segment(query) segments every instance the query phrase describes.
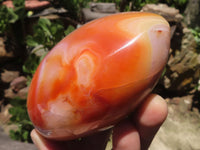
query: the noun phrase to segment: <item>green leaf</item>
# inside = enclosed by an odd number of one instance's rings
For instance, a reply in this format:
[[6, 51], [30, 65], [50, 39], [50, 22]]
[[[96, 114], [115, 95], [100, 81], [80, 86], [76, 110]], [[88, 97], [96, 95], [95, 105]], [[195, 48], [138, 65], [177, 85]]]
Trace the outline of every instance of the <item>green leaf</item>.
[[12, 8], [8, 8], [9, 22], [10, 23], [15, 23], [19, 18], [17, 14], [16, 15]]
[[46, 19], [47, 18], [43, 18], [38, 21], [38, 26], [42, 28], [43, 32], [47, 32], [45, 33], [49, 36], [51, 36], [51, 33], [49, 29], [49, 26], [51, 26], [51, 24], [50, 20]]
[[67, 29], [67, 30], [64, 31], [65, 35], [67, 35], [76, 29], [72, 26], [70, 24]]
[[30, 133], [33, 128], [32, 122], [30, 121], [27, 110], [26, 104], [26, 100], [17, 98], [15, 99], [10, 100], [10, 104], [14, 107], [12, 107], [9, 109], [9, 113], [13, 116], [10, 119], [10, 123], [15, 124], [18, 126], [17, 130], [10, 130], [10, 137], [15, 140], [18, 140], [27, 142], [31, 142]]
[[13, 4], [16, 8], [17, 7], [25, 6], [25, 0], [13, 0]]
[[13, 4], [15, 9], [14, 10], [15, 14], [17, 14], [19, 19], [24, 19], [26, 16], [25, 4], [25, 0], [13, 0]]
[[28, 37], [27, 35], [27, 41], [26, 39], [27, 46], [34, 47], [38, 45], [39, 45], [38, 41], [36, 41], [33, 37], [29, 35]]
[[30, 74], [34, 74], [40, 62], [40, 57], [36, 56], [35, 54], [31, 54], [25, 62], [23, 66], [22, 67], [24, 72]]
[[24, 131], [22, 135], [22, 138], [25, 140], [27, 140], [29, 136], [29, 132], [28, 131]]
[[19, 132], [13, 131], [15, 130], [10, 130], [9, 136], [10, 134], [11, 139], [15, 140], [19, 140], [20, 138]]

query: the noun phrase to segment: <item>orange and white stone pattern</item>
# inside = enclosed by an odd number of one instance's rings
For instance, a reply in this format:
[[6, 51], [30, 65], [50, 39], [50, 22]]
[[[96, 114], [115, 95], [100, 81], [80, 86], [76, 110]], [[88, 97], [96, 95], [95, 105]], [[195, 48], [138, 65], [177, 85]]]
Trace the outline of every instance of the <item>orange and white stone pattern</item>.
[[128, 13], [122, 13], [109, 16], [95, 20], [86, 24], [70, 34], [54, 47], [44, 59], [39, 66], [33, 78], [30, 88], [27, 105], [30, 118], [38, 132], [47, 138], [59, 140], [68, 140], [78, 138], [94, 132], [102, 130], [111, 126], [131, 112], [152, 90], [160, 76], [167, 61], [170, 45], [170, 29], [169, 25], [165, 19], [158, 15], [150, 13], [143, 13], [132, 12]]

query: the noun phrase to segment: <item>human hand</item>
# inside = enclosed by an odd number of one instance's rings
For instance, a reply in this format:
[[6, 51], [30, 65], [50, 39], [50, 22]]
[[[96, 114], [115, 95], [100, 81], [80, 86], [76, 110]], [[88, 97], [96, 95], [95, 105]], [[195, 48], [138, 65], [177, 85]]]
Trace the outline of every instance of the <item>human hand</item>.
[[[156, 133], [166, 118], [167, 116], [167, 107], [166, 102], [159, 96], [154, 94], [150, 94], [144, 101], [134, 113], [130, 115], [130, 117], [122, 121], [116, 125], [113, 129], [113, 150], [147, 150], [152, 141]], [[34, 129], [31, 134], [32, 139], [36, 146], [41, 150], [104, 150], [105, 148], [111, 132], [111, 130], [101, 132], [85, 137], [80, 140], [64, 141], [53, 141], [45, 138], [38, 134], [36, 130]]]

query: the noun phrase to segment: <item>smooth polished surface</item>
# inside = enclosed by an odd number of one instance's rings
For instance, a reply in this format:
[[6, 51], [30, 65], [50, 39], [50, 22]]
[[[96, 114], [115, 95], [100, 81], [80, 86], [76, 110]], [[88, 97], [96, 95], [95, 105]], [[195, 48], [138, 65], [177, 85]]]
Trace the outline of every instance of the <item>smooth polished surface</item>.
[[45, 137], [58, 140], [66, 140], [78, 138], [109, 127], [124, 117], [134, 109], [152, 90], [160, 76], [168, 58], [170, 43], [170, 30], [169, 25], [165, 19], [158, 15], [147, 13], [122, 13], [102, 18], [91, 22], [83, 26], [70, 34], [54, 47], [44, 59], [39, 66], [35, 74], [31, 84], [27, 103], [29, 115], [36, 129]]

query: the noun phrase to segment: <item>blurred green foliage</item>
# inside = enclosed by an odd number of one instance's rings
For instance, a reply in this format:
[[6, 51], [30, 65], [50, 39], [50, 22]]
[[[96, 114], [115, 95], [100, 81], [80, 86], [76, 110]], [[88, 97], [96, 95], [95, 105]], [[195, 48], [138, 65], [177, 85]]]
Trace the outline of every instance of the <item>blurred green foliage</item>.
[[71, 25], [69, 25], [67, 29], [64, 31], [65, 35], [66, 36], [75, 30], [75, 28]]
[[17, 98], [10, 100], [10, 104], [14, 107], [12, 107], [9, 109], [9, 113], [13, 116], [10, 119], [10, 124], [15, 124], [19, 127], [18, 128], [17, 130], [10, 130], [10, 137], [15, 140], [19, 140], [25, 142], [30, 142], [32, 141], [30, 137], [30, 133], [33, 128], [32, 122], [30, 121], [27, 110], [26, 104], [26, 100], [18, 98]]
[[132, 0], [132, 10], [140, 10], [143, 6], [147, 4], [154, 3], [155, 4], [159, 2], [159, 0]]
[[165, 3], [168, 4], [168, 5], [176, 8], [179, 9], [180, 12], [183, 13], [187, 4], [189, 0], [160, 0], [161, 3]]
[[13, 9], [10, 9], [5, 6], [2, 6], [1, 4], [0, 9], [0, 34], [4, 34], [7, 29], [8, 29], [8, 25], [15, 22], [17, 20], [17, 16], [14, 12]]
[[185, 8], [188, 1], [189, 0], [126, 0], [124, 1], [129, 1], [129, 6], [131, 2], [132, 4], [132, 6], [131, 10], [140, 10], [143, 6], [147, 4], [151, 4], [164, 3], [170, 6], [175, 7], [181, 11], [182, 12], [183, 12]]
[[0, 34], [6, 37], [6, 45], [10, 45], [8, 47], [12, 49], [10, 50], [15, 52], [15, 54], [19, 54], [16, 56], [23, 61], [25, 58], [27, 54], [26, 52], [25, 41], [26, 30], [25, 27], [25, 22], [24, 22], [27, 15], [26, 13], [25, 6], [25, 0], [13, 0], [14, 9], [10, 8], [8, 8], [0, 2]]
[[37, 68], [41, 61], [44, 57], [45, 56], [41, 57], [40, 57], [36, 55], [33, 53], [31, 53], [27, 58], [22, 67], [23, 72], [26, 73], [27, 81], [27, 85], [29, 86], [31, 82], [33, 76]]
[[[95, 2], [104, 2], [115, 3], [117, 7], [121, 12], [124, 11], [135, 11], [139, 10], [146, 4], [154, 3], [155, 4], [160, 3], [164, 3], [170, 6], [175, 7], [178, 9], [180, 9], [181, 12], [183, 12], [185, 8], [188, 1], [189, 0], [93, 0]], [[60, 1], [56, 3], [61, 6], [66, 8], [68, 11], [71, 17], [76, 20], [80, 21], [81, 13], [81, 8], [87, 7], [89, 2], [92, 2], [92, 0], [61, 0]]]
[[1, 1], [0, 6], [0, 34], [4, 34], [7, 31], [8, 32], [10, 28], [10, 26], [14, 24], [15, 22], [16, 24], [16, 21], [24, 19], [26, 17], [25, 6], [24, 4], [25, 0], [13, 0], [13, 4], [15, 8], [16, 9], [8, 8], [4, 5], [3, 6]]
[[25, 0], [13, 0], [13, 4], [15, 9], [14, 10], [15, 13], [18, 17], [18, 19], [24, 19], [26, 16], [25, 4]]
[[60, 23], [62, 22], [51, 22], [50, 20], [43, 18], [41, 20], [40, 18], [38, 22], [34, 27], [34, 33], [33, 35], [29, 35], [27, 36], [27, 40], [26, 42], [28, 47], [35, 47], [39, 45], [41, 45], [45, 48], [43, 49], [50, 49], [58, 42], [63, 38], [65, 34], [64, 31], [64, 26]]
[[69, 16], [73, 19], [78, 21], [82, 20], [80, 19], [81, 17], [81, 10], [82, 8], [87, 7], [88, 3], [92, 1], [90, 0], [58, 0], [60, 1], [53, 0], [53, 3], [55, 3], [60, 6], [66, 8], [68, 11]]
[[200, 53], [200, 27], [197, 27], [193, 29], [192, 28], [190, 29], [194, 36], [197, 46], [196, 50], [197, 48], [197, 53]]

